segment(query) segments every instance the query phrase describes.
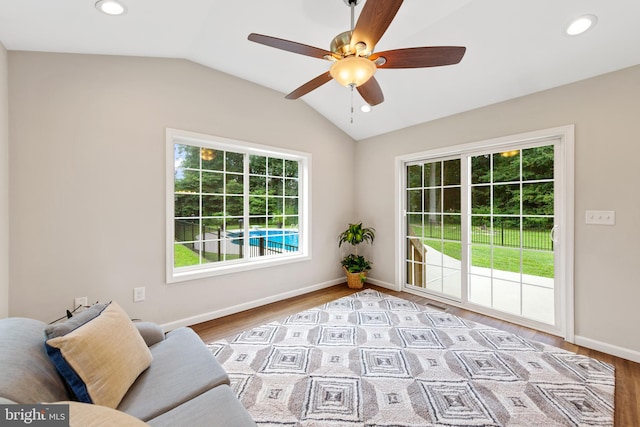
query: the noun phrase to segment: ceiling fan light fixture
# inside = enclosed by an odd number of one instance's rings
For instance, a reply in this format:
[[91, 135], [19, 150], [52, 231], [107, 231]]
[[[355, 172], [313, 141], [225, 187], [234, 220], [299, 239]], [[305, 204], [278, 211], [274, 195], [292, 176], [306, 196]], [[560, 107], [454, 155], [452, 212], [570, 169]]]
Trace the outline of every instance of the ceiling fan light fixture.
[[125, 5], [119, 1], [115, 0], [100, 0], [95, 3], [95, 6], [99, 11], [108, 15], [115, 16], [124, 14], [127, 10]]
[[567, 35], [572, 36], [582, 34], [592, 28], [596, 24], [598, 20], [595, 15], [583, 15], [571, 21], [567, 26], [565, 31]]
[[374, 74], [376, 70], [375, 64], [371, 61], [365, 58], [353, 56], [344, 58], [334, 63], [331, 67], [329, 72], [332, 78], [345, 87], [352, 86], [357, 87], [367, 82]]
[[512, 150], [508, 151], [502, 152], [499, 154], [503, 157], [512, 157], [517, 155], [521, 152], [518, 150]]

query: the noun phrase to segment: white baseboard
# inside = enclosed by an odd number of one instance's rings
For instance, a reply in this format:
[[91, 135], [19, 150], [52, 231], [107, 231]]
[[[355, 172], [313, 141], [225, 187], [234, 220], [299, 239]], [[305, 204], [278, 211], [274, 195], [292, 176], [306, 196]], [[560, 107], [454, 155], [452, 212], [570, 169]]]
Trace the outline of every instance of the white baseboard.
[[233, 306], [197, 315], [167, 323], [161, 325], [164, 331], [170, 331], [179, 327], [189, 326], [240, 312], [275, 302], [301, 295], [329, 287], [345, 282], [345, 277], [340, 278], [287, 292], [247, 302]]
[[369, 283], [382, 287], [395, 291], [401, 291], [401, 289], [397, 289], [399, 288], [394, 284], [382, 281], [374, 278], [369, 277], [368, 276], [366, 280], [368, 284]]
[[584, 347], [595, 350], [632, 361], [640, 364], [640, 352], [626, 348], [603, 342], [577, 335], [575, 335], [575, 344]]

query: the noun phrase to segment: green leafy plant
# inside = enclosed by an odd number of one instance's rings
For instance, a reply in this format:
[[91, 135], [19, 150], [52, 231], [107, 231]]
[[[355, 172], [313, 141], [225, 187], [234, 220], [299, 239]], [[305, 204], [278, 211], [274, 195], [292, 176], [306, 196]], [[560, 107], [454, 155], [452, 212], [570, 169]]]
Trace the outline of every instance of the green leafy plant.
[[371, 269], [372, 263], [365, 258], [365, 257], [353, 254], [350, 254], [342, 259], [341, 264], [344, 267], [351, 273], [363, 272]]
[[372, 263], [364, 258], [366, 257], [358, 255], [358, 245], [364, 242], [373, 243], [375, 236], [375, 228], [363, 227], [361, 222], [359, 223], [349, 224], [348, 228], [338, 236], [338, 246], [341, 247], [343, 243], [348, 243], [354, 247], [354, 253], [344, 257], [341, 262], [342, 266], [350, 273], [363, 273], [359, 276], [363, 283], [365, 278], [364, 272], [371, 269]]
[[356, 224], [349, 224], [349, 227], [338, 236], [339, 247], [344, 243], [348, 243], [354, 246], [357, 255], [357, 248], [360, 243], [365, 242], [373, 243], [375, 236], [375, 229], [368, 227], [363, 227], [361, 222]]

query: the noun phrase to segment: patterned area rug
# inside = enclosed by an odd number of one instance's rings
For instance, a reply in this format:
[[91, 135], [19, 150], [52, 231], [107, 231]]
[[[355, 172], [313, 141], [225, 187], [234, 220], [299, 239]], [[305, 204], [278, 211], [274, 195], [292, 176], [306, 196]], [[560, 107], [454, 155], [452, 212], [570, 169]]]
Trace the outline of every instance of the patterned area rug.
[[614, 390], [614, 370], [611, 365], [453, 316], [447, 313], [372, 290], [365, 290], [312, 309], [244, 332], [228, 339], [209, 344], [210, 349], [228, 372], [235, 392], [259, 426], [527, 426], [613, 426]]

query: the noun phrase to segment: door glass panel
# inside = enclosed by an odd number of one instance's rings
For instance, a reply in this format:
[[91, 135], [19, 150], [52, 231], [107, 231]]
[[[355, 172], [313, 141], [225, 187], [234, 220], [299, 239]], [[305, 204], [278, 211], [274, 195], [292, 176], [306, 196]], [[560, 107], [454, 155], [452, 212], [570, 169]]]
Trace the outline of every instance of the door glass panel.
[[525, 217], [523, 220], [523, 243], [524, 249], [540, 251], [546, 253], [546, 259], [539, 261], [542, 263], [551, 271], [550, 275], [544, 277], [552, 277], [553, 271], [553, 243], [551, 239], [551, 232], [554, 226], [553, 218], [545, 217]]
[[435, 227], [431, 227], [430, 237], [428, 236], [423, 239], [423, 242], [426, 246], [426, 287], [436, 292], [441, 293], [442, 291], [442, 279], [443, 275], [442, 268], [443, 264], [442, 241], [440, 235], [441, 228], [439, 223]]
[[519, 249], [521, 245], [520, 217], [493, 217], [493, 239], [494, 245], [498, 248], [514, 248]]
[[407, 210], [410, 212], [422, 212], [422, 198], [423, 190], [419, 189], [414, 190], [407, 190]]
[[407, 166], [406, 174], [407, 178], [406, 201], [407, 240], [406, 253], [407, 284], [441, 295], [458, 299], [461, 297], [461, 280], [462, 276], [461, 261], [462, 256], [461, 241], [461, 159], [427, 162], [418, 165]]
[[536, 180], [552, 180], [554, 177], [554, 145], [548, 145], [522, 150], [522, 168], [523, 180], [527, 181]]
[[492, 182], [496, 183], [503, 182], [512, 182], [520, 180], [520, 150], [512, 150], [493, 154], [492, 177]]
[[445, 188], [443, 191], [443, 212], [448, 213], [460, 213], [461, 205], [461, 192], [460, 187], [453, 187], [451, 188]]
[[550, 323], [550, 319], [554, 319], [554, 304], [553, 306], [554, 296], [553, 279], [550, 279], [546, 285], [530, 285], [523, 282], [522, 291], [522, 299], [523, 303], [522, 310], [522, 316], [546, 323]]
[[423, 187], [433, 187], [440, 186], [441, 182], [441, 162], [436, 162], [434, 163], [427, 163], [423, 165], [424, 175], [424, 182]]
[[472, 272], [469, 276], [469, 280], [468, 284], [469, 288], [469, 300], [477, 304], [488, 307], [492, 307], [492, 288], [491, 277], [475, 274], [473, 274], [473, 268]]
[[492, 244], [493, 240], [493, 234], [492, 221], [491, 217], [487, 215], [481, 216], [473, 216], [471, 219], [471, 236], [470, 241], [474, 248], [478, 244], [484, 245], [488, 245]]
[[[460, 225], [461, 221], [461, 215], [453, 214], [447, 214], [443, 216], [443, 225], [442, 236], [445, 243], [445, 248], [449, 244], [458, 247], [460, 246], [461, 236], [461, 229]], [[459, 258], [459, 254], [456, 254], [455, 257]]]
[[495, 185], [493, 188], [493, 214], [509, 214], [518, 215], [520, 212], [520, 188], [519, 184], [507, 184], [503, 185]]
[[554, 150], [553, 145], [494, 153], [488, 159], [486, 155], [470, 157], [471, 181], [481, 185], [471, 185], [470, 228], [470, 264], [468, 285], [469, 301], [497, 310], [554, 325], [555, 302], [553, 248], [550, 237], [550, 232], [554, 225], [554, 180], [553, 176]]
[[553, 182], [546, 181], [546, 182], [523, 183], [522, 194], [522, 201], [523, 215], [553, 215], [553, 207], [554, 193]]
[[493, 278], [492, 284], [493, 286], [493, 308], [509, 313], [520, 315], [521, 287], [519, 282], [512, 281]]
[[407, 241], [407, 245], [406, 252], [407, 256], [406, 269], [406, 284], [423, 288], [424, 288], [426, 283], [425, 270], [426, 250], [420, 238], [412, 238], [410, 237], [406, 239]]
[[487, 154], [483, 155], [477, 156], [471, 158], [471, 184], [491, 183], [491, 156]]
[[422, 221], [423, 215], [418, 213], [419, 214], [407, 214], [407, 236], [411, 238], [412, 237], [422, 237]]
[[443, 162], [444, 171], [443, 174], [443, 182], [444, 186], [454, 185], [459, 187], [460, 183], [461, 163], [460, 159], [456, 159]]
[[435, 212], [433, 213], [441, 212], [441, 203], [440, 196], [442, 190], [439, 188], [432, 188], [424, 190], [424, 211], [427, 212]]
[[487, 214], [491, 213], [491, 186], [473, 186], [471, 189], [471, 201], [472, 199], [471, 210], [472, 214]]
[[493, 247], [492, 266], [493, 271], [492, 273], [494, 277], [500, 277], [512, 280], [520, 281], [521, 257], [521, 251], [518, 249], [510, 249], [495, 243]]
[[423, 187], [422, 182], [422, 165], [411, 165], [407, 167], [407, 188], [419, 188]]

